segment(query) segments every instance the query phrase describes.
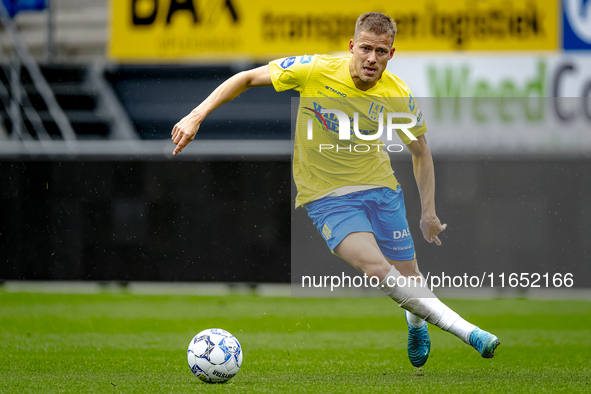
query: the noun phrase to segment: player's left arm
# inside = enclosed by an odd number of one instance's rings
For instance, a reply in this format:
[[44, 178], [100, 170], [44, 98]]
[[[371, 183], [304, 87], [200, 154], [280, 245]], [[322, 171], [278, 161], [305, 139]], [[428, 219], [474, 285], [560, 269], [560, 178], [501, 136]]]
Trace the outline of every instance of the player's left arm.
[[435, 242], [438, 246], [442, 244], [438, 237], [439, 233], [446, 229], [447, 224], [442, 224], [436, 214], [435, 209], [435, 201], [434, 197], [435, 193], [435, 184], [434, 169], [432, 156], [424, 134], [417, 137], [417, 140], [413, 140], [407, 147], [412, 154], [414, 175], [418, 186], [420, 197], [422, 210], [421, 214], [420, 227], [424, 237], [429, 243]]

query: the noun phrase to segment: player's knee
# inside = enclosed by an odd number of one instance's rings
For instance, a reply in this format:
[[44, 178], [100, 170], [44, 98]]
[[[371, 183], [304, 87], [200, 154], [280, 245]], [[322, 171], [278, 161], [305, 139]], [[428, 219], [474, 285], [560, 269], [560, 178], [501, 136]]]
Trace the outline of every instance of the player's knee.
[[381, 280], [387, 275], [391, 268], [391, 266], [385, 261], [375, 258], [361, 257], [350, 262], [353, 267], [364, 273], [369, 277], [377, 277]]
[[372, 266], [364, 273], [369, 277], [375, 277], [379, 279], [381, 281], [387, 276], [391, 269], [391, 266], [387, 264], [381, 264], [379, 265]]
[[401, 275], [408, 277], [421, 277], [421, 275], [416, 259], [408, 261], [398, 261], [390, 260], [389, 262], [394, 265]]

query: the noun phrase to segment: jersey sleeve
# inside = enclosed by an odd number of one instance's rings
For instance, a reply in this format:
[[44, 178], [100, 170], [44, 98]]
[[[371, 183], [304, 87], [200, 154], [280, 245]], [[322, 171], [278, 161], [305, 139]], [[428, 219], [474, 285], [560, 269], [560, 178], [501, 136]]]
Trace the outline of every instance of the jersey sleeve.
[[[418, 137], [426, 133], [427, 129], [426, 123], [422, 112], [418, 104], [415, 99], [409, 91], [408, 106], [408, 112], [413, 114], [417, 117], [417, 122], [415, 126], [409, 129], [410, 133], [415, 137]], [[407, 135], [400, 130], [396, 130], [403, 143], [407, 145], [411, 143], [412, 141]]]
[[[400, 112], [411, 113], [416, 116], [417, 120], [416, 125], [408, 130], [414, 137], [418, 137], [421, 135], [426, 133], [427, 129], [426, 123], [422, 112], [417, 102], [408, 88], [407, 86], [405, 90], [408, 92], [408, 97], [401, 102], [403, 108], [399, 108]], [[413, 141], [402, 130], [396, 129], [397, 134], [404, 144], [407, 145]], [[404, 121], [400, 123], [407, 123]]]
[[304, 56], [295, 56], [274, 60], [269, 63], [270, 75], [272, 83], [276, 91], [280, 92], [289, 89], [293, 89], [301, 92], [305, 87], [309, 79], [316, 60], [316, 56], [302, 55]]

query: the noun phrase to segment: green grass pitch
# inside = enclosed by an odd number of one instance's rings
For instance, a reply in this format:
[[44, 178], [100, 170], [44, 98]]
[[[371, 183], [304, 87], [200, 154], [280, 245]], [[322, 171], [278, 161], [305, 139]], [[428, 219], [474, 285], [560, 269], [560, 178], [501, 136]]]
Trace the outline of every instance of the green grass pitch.
[[[402, 311], [390, 299], [298, 299], [249, 296], [205, 297], [187, 296], [144, 296], [125, 294], [69, 295], [0, 292], [0, 392], [47, 392], [150, 393], [229, 392], [244, 393], [310, 392], [499, 392], [548, 391], [582, 392], [591, 390], [591, 302], [510, 299], [487, 300], [446, 300], [449, 305], [470, 321], [496, 334], [502, 342], [493, 360], [485, 360], [475, 351], [451, 335], [431, 326], [432, 350], [428, 363], [421, 369], [412, 368], [406, 356], [406, 326]], [[238, 375], [226, 384], [212, 385], [200, 382], [189, 370], [186, 359], [187, 344], [198, 331], [214, 327], [224, 328], [236, 336], [244, 348], [244, 363]]]

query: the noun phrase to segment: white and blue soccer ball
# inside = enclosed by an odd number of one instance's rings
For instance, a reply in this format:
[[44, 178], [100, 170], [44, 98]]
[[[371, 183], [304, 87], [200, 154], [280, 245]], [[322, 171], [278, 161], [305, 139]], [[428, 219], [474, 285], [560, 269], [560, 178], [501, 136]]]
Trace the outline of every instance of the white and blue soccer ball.
[[237, 374], [242, 364], [243, 358], [242, 349], [240, 343], [231, 333], [222, 329], [212, 328], [203, 331], [196, 335], [190, 342], [187, 353], [187, 357], [189, 366], [194, 375], [204, 382], [213, 383], [219, 383], [226, 382]]

